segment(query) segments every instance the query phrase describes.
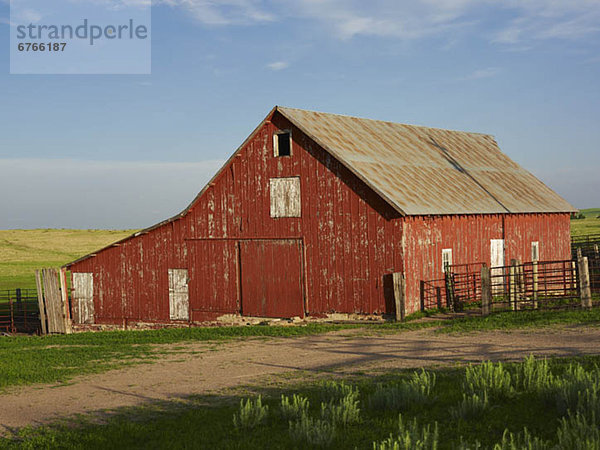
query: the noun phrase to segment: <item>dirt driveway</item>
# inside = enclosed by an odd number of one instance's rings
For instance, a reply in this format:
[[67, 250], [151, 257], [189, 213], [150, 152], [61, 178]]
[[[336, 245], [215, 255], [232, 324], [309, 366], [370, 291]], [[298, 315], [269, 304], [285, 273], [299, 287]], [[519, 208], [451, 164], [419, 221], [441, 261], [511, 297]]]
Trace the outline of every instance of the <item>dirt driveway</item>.
[[170, 347], [182, 352], [168, 355], [155, 364], [146, 364], [75, 379], [71, 384], [58, 386], [44, 385], [16, 388], [0, 396], [0, 433], [10, 432], [21, 426], [46, 423], [69, 415], [137, 405], [152, 401], [184, 399], [191, 394], [204, 394], [231, 387], [257, 382], [265, 378], [291, 372], [300, 375], [305, 372], [316, 373], [346, 374], [358, 371], [375, 371], [384, 369], [426, 367], [454, 364], [456, 362], [475, 362], [487, 359], [498, 360], [510, 360], [519, 359], [531, 353], [538, 355], [568, 356], [599, 353], [600, 328], [573, 327], [539, 331], [482, 332], [459, 335], [438, 334], [431, 329], [373, 336], [346, 332], [298, 338], [253, 339], [216, 345], [208, 343], [176, 344]]

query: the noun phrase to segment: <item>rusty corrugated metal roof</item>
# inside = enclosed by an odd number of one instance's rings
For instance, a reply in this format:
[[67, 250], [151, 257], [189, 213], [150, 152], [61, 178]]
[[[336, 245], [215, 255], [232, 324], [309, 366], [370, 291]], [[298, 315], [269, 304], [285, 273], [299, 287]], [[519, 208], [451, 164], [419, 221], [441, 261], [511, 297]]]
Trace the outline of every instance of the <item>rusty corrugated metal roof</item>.
[[278, 111], [359, 177], [401, 213], [409, 215], [570, 212], [577, 211], [574, 207], [530, 173], [501, 152], [494, 138], [489, 135], [431, 128], [281, 107], [276, 107]]

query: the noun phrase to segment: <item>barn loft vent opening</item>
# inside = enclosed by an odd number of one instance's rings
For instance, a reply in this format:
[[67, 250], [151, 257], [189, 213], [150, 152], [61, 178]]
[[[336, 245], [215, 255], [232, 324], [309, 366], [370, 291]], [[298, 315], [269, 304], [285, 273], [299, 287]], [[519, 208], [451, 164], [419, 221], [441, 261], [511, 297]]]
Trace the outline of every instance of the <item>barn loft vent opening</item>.
[[285, 131], [278, 133], [274, 134], [274, 154], [276, 157], [287, 156], [291, 156], [291, 131]]

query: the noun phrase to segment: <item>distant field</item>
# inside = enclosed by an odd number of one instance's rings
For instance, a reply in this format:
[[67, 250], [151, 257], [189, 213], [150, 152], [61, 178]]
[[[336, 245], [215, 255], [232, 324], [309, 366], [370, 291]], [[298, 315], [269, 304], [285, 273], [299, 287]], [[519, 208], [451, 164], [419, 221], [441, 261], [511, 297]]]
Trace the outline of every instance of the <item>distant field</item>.
[[43, 267], [57, 267], [132, 234], [136, 230], [76, 230], [54, 229], [37, 229], [33, 230], [0, 230], [0, 290], [19, 288], [35, 288], [34, 270]]
[[584, 209], [580, 211], [586, 218], [584, 219], [577, 219], [571, 220], [571, 236], [577, 236], [595, 234], [600, 234], [600, 218], [597, 217], [600, 216], [600, 208], [592, 208], [588, 209]]

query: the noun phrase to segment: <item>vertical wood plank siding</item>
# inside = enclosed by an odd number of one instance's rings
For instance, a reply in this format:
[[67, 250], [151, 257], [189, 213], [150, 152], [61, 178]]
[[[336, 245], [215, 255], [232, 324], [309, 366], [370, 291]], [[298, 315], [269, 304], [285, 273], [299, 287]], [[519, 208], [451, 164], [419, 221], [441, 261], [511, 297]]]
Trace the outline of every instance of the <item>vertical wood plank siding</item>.
[[454, 264], [484, 262], [490, 265], [490, 239], [504, 239], [505, 253], [505, 264], [513, 258], [524, 262], [531, 260], [531, 242], [539, 240], [541, 260], [561, 260], [570, 258], [570, 217], [568, 213], [547, 214], [462, 215], [448, 216], [414, 216], [404, 218], [404, 258], [407, 289], [407, 308], [409, 312], [419, 310], [419, 280], [443, 279], [442, 266], [442, 248], [452, 248]]
[[[441, 248], [453, 248], [454, 264], [489, 260], [489, 239], [506, 237], [507, 260], [514, 257], [525, 259], [530, 253], [530, 240], [540, 241], [540, 259], [569, 258], [569, 214], [433, 216], [402, 217], [359, 179], [283, 117], [276, 113], [271, 122], [265, 122], [211, 182], [208, 188], [195, 201], [185, 215], [70, 266], [71, 272], [89, 272], [94, 274], [95, 323], [169, 322], [168, 269], [188, 269], [190, 276], [190, 312], [192, 321], [209, 320], [221, 315], [240, 313], [239, 239], [301, 239], [303, 244], [303, 277], [306, 312], [314, 317], [333, 312], [372, 314], [395, 313], [391, 277], [393, 272], [404, 272], [406, 277], [406, 298], [408, 313], [419, 307], [419, 280], [441, 278]], [[270, 178], [299, 177], [301, 188], [301, 217], [272, 218], [270, 214]], [[283, 129], [292, 131], [292, 155], [281, 157], [273, 157], [273, 133]]]

